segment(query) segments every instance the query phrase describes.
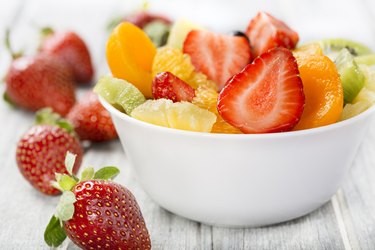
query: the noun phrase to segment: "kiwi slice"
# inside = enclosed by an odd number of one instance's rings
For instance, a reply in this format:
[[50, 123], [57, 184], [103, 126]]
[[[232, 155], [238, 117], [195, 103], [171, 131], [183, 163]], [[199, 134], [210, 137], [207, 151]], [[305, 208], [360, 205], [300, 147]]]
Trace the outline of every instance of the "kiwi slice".
[[371, 49], [364, 45], [360, 43], [345, 39], [340, 38], [337, 38], [333, 39], [324, 39], [320, 41], [319, 42], [319, 43], [323, 50], [323, 53], [329, 57], [333, 60], [335, 60], [339, 53], [343, 48], [347, 49], [350, 53], [351, 55], [355, 57], [360, 56], [371, 54], [373, 53]]
[[97, 93], [102, 97], [108, 102], [121, 111], [127, 113], [125, 114], [130, 114], [134, 108], [145, 102], [146, 100], [143, 94], [133, 85], [124, 80], [111, 77], [112, 76], [105, 76], [100, 78], [93, 91]]
[[355, 61], [353, 55], [348, 49], [344, 48], [338, 54], [334, 62], [335, 62], [337, 69], [339, 73], [343, 88], [344, 94], [344, 99], [345, 103], [351, 103], [362, 89], [365, 83], [365, 77]]
[[369, 55], [364, 55], [356, 57], [355, 58], [356, 63], [359, 64], [363, 64], [369, 66], [375, 65], [375, 54], [367, 54]]

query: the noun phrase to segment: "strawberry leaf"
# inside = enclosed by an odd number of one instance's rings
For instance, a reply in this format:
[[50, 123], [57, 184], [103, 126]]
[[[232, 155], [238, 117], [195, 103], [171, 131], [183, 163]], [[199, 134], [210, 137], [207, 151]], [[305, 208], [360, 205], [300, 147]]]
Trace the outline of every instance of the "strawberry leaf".
[[84, 170], [81, 175], [81, 180], [79, 181], [83, 181], [92, 179], [94, 176], [94, 168], [90, 167], [89, 167], [85, 169]]
[[60, 199], [56, 209], [56, 214], [54, 215], [62, 221], [66, 221], [69, 220], [73, 217], [74, 211], [74, 204], [76, 201], [76, 199], [74, 193], [70, 191], [64, 191]]
[[44, 235], [44, 239], [48, 246], [53, 247], [57, 247], [65, 240], [67, 236], [64, 229], [62, 227], [59, 220], [56, 216], [52, 216], [51, 220], [50, 221], [45, 230]]
[[63, 118], [58, 114], [53, 112], [51, 108], [43, 108], [36, 112], [35, 123], [35, 124], [39, 125], [43, 124], [44, 125], [52, 125], [57, 126], [64, 129], [69, 133], [73, 133], [74, 129], [72, 125], [67, 120]]
[[76, 155], [71, 153], [68, 151], [65, 158], [65, 165], [67, 170], [70, 175], [73, 175], [72, 171], [73, 169], [76, 157]]
[[10, 99], [9, 95], [5, 92], [4, 91], [3, 98], [3, 99], [6, 103], [12, 107], [16, 107], [16, 104]]
[[108, 166], [100, 169], [95, 173], [94, 178], [95, 179], [99, 179], [106, 180], [111, 179], [111, 180], [115, 178], [120, 172], [118, 168], [113, 166]]
[[77, 181], [72, 177], [64, 174], [64, 176], [63, 174], [58, 182], [58, 184], [63, 191], [70, 191], [77, 183]]

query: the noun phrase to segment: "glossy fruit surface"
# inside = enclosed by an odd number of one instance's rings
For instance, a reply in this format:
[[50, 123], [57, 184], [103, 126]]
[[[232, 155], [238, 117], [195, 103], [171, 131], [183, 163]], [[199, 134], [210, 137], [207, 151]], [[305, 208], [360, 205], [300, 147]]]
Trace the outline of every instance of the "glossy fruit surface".
[[200, 132], [211, 132], [212, 127], [216, 120], [216, 116], [211, 112], [205, 109], [200, 108], [192, 103], [186, 102], [180, 102], [174, 103], [170, 100], [166, 99], [160, 99], [156, 100], [149, 100], [132, 111], [131, 116], [139, 120], [161, 126], [178, 129]]
[[302, 84], [295, 59], [290, 51], [284, 48], [275, 48], [263, 54], [246, 67], [242, 71], [231, 78], [219, 95], [217, 107], [219, 112], [223, 119], [233, 126], [245, 133], [265, 133], [289, 131], [296, 125], [300, 118], [304, 108], [305, 100]]
[[298, 60], [299, 69], [306, 100], [305, 108], [300, 121], [294, 129], [297, 130], [312, 128], [331, 124], [337, 122], [340, 117], [343, 107], [344, 101], [343, 94], [343, 90], [337, 69], [334, 63], [326, 56], [313, 55], [304, 57], [303, 60]]
[[154, 57], [156, 53], [156, 49], [154, 45], [147, 35], [138, 27], [128, 22], [122, 22], [112, 32], [107, 41], [106, 50], [107, 63], [114, 77], [126, 80], [134, 85], [147, 97], [152, 97], [151, 85], [152, 81], [151, 70]]
[[111, 181], [101, 180], [89, 180], [78, 183], [72, 190], [76, 198], [74, 205], [74, 217], [64, 223], [65, 230], [69, 238], [77, 245], [83, 249], [151, 249], [151, 244], [149, 235], [141, 212], [135, 198], [129, 190], [122, 186]]
[[55, 180], [55, 173], [68, 173], [64, 164], [65, 157], [67, 151], [77, 155], [76, 161], [73, 170], [75, 174], [78, 170], [82, 161], [83, 151], [77, 138], [68, 133], [65, 129], [56, 126], [48, 125], [35, 125], [22, 136], [17, 145], [16, 155], [16, 159], [18, 167], [25, 179], [29, 181], [32, 186], [41, 192], [50, 195], [56, 195], [60, 193], [60, 191], [51, 186], [51, 181]]

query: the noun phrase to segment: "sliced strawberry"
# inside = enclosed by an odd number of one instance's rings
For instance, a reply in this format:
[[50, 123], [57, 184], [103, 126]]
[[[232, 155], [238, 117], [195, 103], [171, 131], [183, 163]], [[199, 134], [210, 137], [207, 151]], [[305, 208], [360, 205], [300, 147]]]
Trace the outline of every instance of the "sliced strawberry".
[[263, 133], [289, 131], [295, 126], [301, 117], [304, 106], [304, 97], [302, 81], [299, 75], [298, 67], [295, 59], [290, 51], [284, 48], [274, 48], [254, 60], [254, 62], [245, 67], [242, 71], [230, 79], [224, 89], [220, 92], [218, 100], [218, 110], [223, 119], [232, 125], [238, 128], [245, 133]]
[[284, 47], [290, 49], [294, 49], [299, 39], [299, 37], [297, 33], [291, 29], [283, 22], [279, 20], [267, 13], [263, 12], [259, 12], [250, 22], [249, 26], [247, 28], [246, 33], [250, 40], [253, 51], [254, 56], [258, 56], [271, 49], [275, 47]]
[[250, 46], [246, 37], [216, 34], [210, 31], [196, 30], [192, 30], [188, 35], [184, 43], [183, 52], [190, 55], [191, 60], [197, 71], [199, 71], [207, 75], [209, 79], [210, 79], [217, 83], [219, 90], [223, 88], [228, 79], [242, 70], [251, 60], [251, 53]]
[[154, 77], [152, 85], [152, 89], [153, 97], [156, 99], [164, 98], [172, 100], [173, 102], [186, 101], [191, 102], [195, 95], [195, 91], [192, 87], [182, 80], [176, 76], [169, 72], [161, 72]]

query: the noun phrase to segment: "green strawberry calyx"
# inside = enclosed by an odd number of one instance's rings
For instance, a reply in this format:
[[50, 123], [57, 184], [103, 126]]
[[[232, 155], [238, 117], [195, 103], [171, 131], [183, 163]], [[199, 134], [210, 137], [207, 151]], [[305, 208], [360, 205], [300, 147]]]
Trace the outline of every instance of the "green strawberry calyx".
[[66, 130], [69, 133], [75, 136], [74, 128], [72, 124], [67, 120], [63, 118], [58, 114], [53, 112], [53, 110], [49, 107], [38, 110], [36, 113], [35, 120], [35, 125], [50, 125], [57, 126], [61, 128]]
[[68, 151], [65, 160], [65, 165], [69, 174], [64, 174], [56, 173], [55, 176], [56, 180], [51, 183], [52, 186], [60, 190], [62, 193], [55, 212], [47, 226], [44, 233], [44, 239], [48, 246], [53, 247], [59, 246], [65, 240], [67, 236], [63, 226], [63, 223], [73, 218], [74, 214], [74, 204], [76, 201], [75, 195], [72, 191], [75, 185], [84, 181], [97, 179], [106, 180], [112, 180], [119, 174], [119, 170], [117, 167], [111, 166], [104, 167], [95, 172], [94, 167], [88, 167], [83, 170], [81, 174], [81, 178], [76, 177], [72, 172], [76, 156]]

